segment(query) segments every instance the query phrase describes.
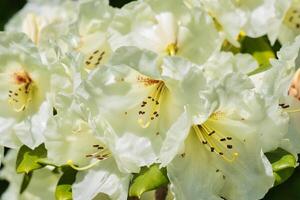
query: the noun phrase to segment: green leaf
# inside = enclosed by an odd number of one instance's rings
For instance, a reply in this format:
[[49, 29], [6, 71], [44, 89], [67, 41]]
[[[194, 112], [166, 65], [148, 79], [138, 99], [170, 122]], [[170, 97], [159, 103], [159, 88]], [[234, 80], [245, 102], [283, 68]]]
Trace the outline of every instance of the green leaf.
[[275, 186], [280, 184], [286, 181], [293, 173], [297, 163], [296, 160], [296, 159], [293, 155], [288, 152], [280, 148], [270, 153], [266, 153], [266, 155], [271, 163], [272, 163], [273, 172], [275, 179]]
[[291, 177], [285, 182], [276, 187], [271, 188], [263, 200], [286, 200], [284, 199], [293, 200], [299, 200], [300, 198], [299, 187], [300, 189], [300, 168], [298, 167], [294, 169], [296, 170], [295, 171]]
[[248, 75], [253, 75], [264, 71], [270, 68], [270, 60], [271, 58], [275, 58], [275, 54], [270, 44], [266, 38], [267, 37], [263, 37], [255, 38], [245, 37], [242, 42], [241, 45], [241, 53], [248, 53], [252, 55], [255, 58], [259, 65], [259, 67]]
[[72, 168], [68, 166], [63, 166], [62, 168], [63, 174], [60, 179], [56, 187], [55, 194], [56, 200], [72, 200], [72, 184], [75, 182], [77, 171]]
[[161, 168], [160, 170], [159, 165], [155, 164], [149, 167], [143, 167], [139, 173], [135, 175], [131, 183], [129, 190], [129, 196], [134, 197], [140, 197], [145, 192], [153, 190], [165, 185], [167, 185], [169, 182], [167, 175], [167, 173], [166, 168]]
[[39, 169], [45, 166], [39, 163], [39, 160], [47, 157], [47, 151], [45, 148], [44, 144], [41, 144], [41, 145], [32, 150], [28, 147], [24, 145], [20, 148], [18, 154], [16, 164], [16, 169], [17, 173], [28, 173], [34, 170]]
[[21, 186], [20, 193], [21, 194], [25, 191], [29, 184], [31, 180], [33, 173], [32, 171], [27, 174], [24, 174]]

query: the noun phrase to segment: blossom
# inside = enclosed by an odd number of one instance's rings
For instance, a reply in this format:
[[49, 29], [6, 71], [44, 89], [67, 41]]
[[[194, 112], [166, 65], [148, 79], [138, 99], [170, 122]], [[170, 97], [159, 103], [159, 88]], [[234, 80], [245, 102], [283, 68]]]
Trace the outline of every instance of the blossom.
[[[116, 10], [109, 6], [108, 1], [104, 0], [103, 1], [91, 0], [93, 1], [80, 2], [79, 6], [78, 19], [75, 24], [76, 28], [74, 32], [71, 32], [71, 35], [74, 35], [75, 40], [77, 41], [74, 47], [76, 51], [83, 53], [85, 56], [84, 64], [86, 69], [92, 70], [97, 66], [106, 63], [110, 57], [111, 51], [112, 53], [112, 48], [109, 40], [110, 36], [107, 30], [114, 16], [115, 11]], [[91, 10], [98, 10], [95, 12], [91, 12]]]
[[45, 130], [47, 121], [52, 112], [50, 97], [50, 81], [47, 67], [42, 62], [38, 51], [28, 39], [22, 34], [16, 34], [1, 33], [0, 45], [1, 69], [1, 80], [0, 78], [1, 85], [0, 89], [1, 93], [1, 109], [0, 113], [1, 135], [1, 145], [15, 148], [22, 143], [30, 147], [35, 147], [43, 142], [43, 131]]
[[[159, 56], [149, 51], [138, 49], [134, 47], [125, 47], [117, 50], [113, 56], [111, 62], [108, 66], [103, 66], [91, 73], [87, 80], [83, 83], [81, 88], [78, 93], [82, 100], [94, 116], [100, 115], [107, 120], [110, 125], [109, 131], [111, 140], [117, 152], [116, 155], [121, 158], [126, 158], [127, 164], [122, 163], [133, 172], [136, 172], [140, 166], [150, 165], [155, 162], [159, 162], [158, 157], [162, 143], [166, 135], [177, 135], [186, 133], [189, 126], [189, 119], [186, 112], [192, 112], [199, 111], [197, 115], [193, 115], [194, 120], [201, 120], [208, 112], [210, 102], [203, 94], [203, 99], [197, 101], [190, 95], [195, 95], [196, 89], [209, 93], [211, 92], [205, 83], [205, 79], [201, 75], [201, 70], [191, 63], [178, 61], [181, 65], [177, 64], [175, 65], [167, 58], [164, 59], [162, 64]], [[174, 144], [172, 148], [179, 148], [180, 144]], [[193, 84], [194, 88], [189, 87]]]
[[[264, 123], [268, 123], [267, 117], [259, 118], [257, 113], [262, 111], [262, 109], [266, 109], [261, 98], [256, 94], [248, 90], [240, 91], [237, 93], [230, 88], [231, 87], [217, 88], [219, 96], [219, 103], [208, 119], [204, 123], [198, 124], [193, 124], [190, 128], [190, 132], [184, 144], [184, 148], [167, 167], [172, 190], [177, 198], [182, 199], [192, 199], [196, 197], [200, 199], [219, 199], [222, 197], [229, 199], [258, 199], [264, 196], [268, 189], [273, 186], [274, 179], [271, 165], [262, 152], [264, 143], [260, 138], [263, 133], [259, 126], [260, 120], [264, 120]], [[234, 76], [229, 76], [228, 79], [234, 78]], [[269, 137], [268, 140], [273, 140]]]
[[[169, 182], [168, 189], [168, 199], [261, 199], [277, 181], [277, 171], [267, 153], [282, 148], [296, 157], [300, 150], [299, 139], [300, 85], [299, 53], [300, 45], [299, 26], [299, 0], [163, 0], [142, 0], [134, 1], [120, 8], [111, 7], [108, 0], [53, 0], [29, 0], [27, 5], [11, 19], [0, 36], [0, 160], [4, 165], [0, 177], [8, 180], [10, 184], [3, 199], [47, 199], [55, 193], [57, 199], [63, 195], [61, 183], [68, 179], [68, 195], [77, 200], [102, 199], [125, 200], [134, 195], [142, 199], [153, 199], [156, 192], [152, 191]], [[262, 51], [268, 49], [268, 54], [273, 54], [280, 42], [283, 46], [275, 58], [269, 61]], [[267, 39], [277, 47], [271, 47], [267, 42], [258, 48], [248, 42]], [[230, 43], [235, 46], [225, 51], [223, 47]], [[29, 177], [32, 183], [24, 186], [24, 180]], [[17, 160], [17, 171], [11, 167]], [[23, 177], [14, 171], [27, 173]], [[262, 64], [260, 58], [267, 62]], [[246, 51], [252, 54], [241, 53]]]
[[299, 62], [298, 57], [300, 41], [298, 36], [293, 43], [284, 45], [278, 53], [278, 59], [272, 60], [272, 68], [262, 74], [259, 78], [253, 79], [257, 82], [256, 87], [261, 93], [272, 101], [276, 102], [281, 108], [282, 112], [289, 115], [289, 124], [288, 133], [285, 138], [281, 142], [281, 146], [292, 153], [297, 154], [300, 149], [298, 141], [300, 136], [298, 131], [298, 119], [299, 115], [298, 110], [299, 110], [298, 89], [298, 78], [297, 63]]
[[106, 131], [98, 129], [95, 133], [91, 128], [88, 122], [88, 116], [70, 96], [64, 98], [64, 102], [61, 102], [56, 108], [58, 113], [50, 119], [48, 127], [45, 133], [45, 146], [48, 152], [48, 159], [57, 166], [69, 165], [78, 171], [75, 183], [73, 185], [73, 198], [78, 200], [83, 199], [92, 199], [99, 193], [103, 193], [108, 195], [114, 199], [127, 199], [127, 191], [131, 174], [122, 173], [118, 168], [117, 164], [114, 160], [113, 152], [111, 152], [104, 137], [103, 136]]
[[272, 43], [274, 43], [278, 35], [279, 30], [286, 11], [288, 10], [290, 4], [290, 0], [260, 0], [254, 2], [250, 0], [248, 1], [232, 0], [228, 1], [224, 0], [220, 1], [214, 0], [186, 0], [187, 3], [192, 6], [203, 6], [212, 17], [214, 17], [221, 28], [221, 31], [225, 33], [226, 39], [236, 46], [240, 44], [236, 41], [240, 33], [244, 34], [251, 37], [259, 37], [267, 33]]
[[[229, 199], [260, 199], [272, 185], [274, 180], [271, 165], [263, 153], [277, 148], [280, 144], [280, 140], [285, 136], [287, 129], [287, 116], [281, 113], [278, 105], [271, 103], [253, 90], [252, 83], [246, 74], [255, 67], [255, 62], [246, 56], [240, 55], [235, 56], [225, 53], [212, 58], [209, 62], [204, 64], [202, 73], [207, 80], [206, 84], [214, 87], [213, 99], [207, 97], [210, 101], [208, 112], [199, 121], [192, 117], [200, 111], [193, 107], [193, 112], [188, 112], [188, 118], [192, 119], [187, 132], [170, 132], [162, 145], [160, 157], [163, 166], [167, 166], [172, 191], [177, 199], [219, 199], [223, 197]], [[196, 102], [200, 102], [204, 96], [198, 96], [202, 91], [194, 90], [188, 98]], [[170, 68], [177, 65], [182, 68], [188, 64], [172, 62]], [[237, 63], [244, 63], [243, 67], [234, 67]], [[192, 88], [194, 84], [190, 84], [187, 88]], [[225, 66], [221, 69], [215, 65]], [[198, 103], [198, 107], [204, 106]]]
[[118, 12], [116, 13], [109, 30], [112, 35], [112, 45], [114, 50], [121, 46], [135, 46], [143, 49], [147, 49], [153, 51], [162, 56], [166, 56], [167, 55], [184, 57], [196, 63], [203, 63], [214, 51], [219, 50], [222, 41], [215, 27], [211, 18], [200, 8], [189, 9], [182, 1], [177, 0], [175, 1], [171, 0], [161, 1], [156, 0], [154, 1], [132, 2], [125, 6]]
[[35, 44], [39, 44], [46, 41], [50, 37], [54, 37], [62, 34], [62, 31], [66, 31], [65, 27], [67, 23], [71, 23], [71, 19], [76, 19], [76, 2], [69, 1], [52, 1], [46, 0], [44, 1], [30, 0], [20, 12], [9, 21], [5, 28], [6, 31], [17, 32], [24, 32]]

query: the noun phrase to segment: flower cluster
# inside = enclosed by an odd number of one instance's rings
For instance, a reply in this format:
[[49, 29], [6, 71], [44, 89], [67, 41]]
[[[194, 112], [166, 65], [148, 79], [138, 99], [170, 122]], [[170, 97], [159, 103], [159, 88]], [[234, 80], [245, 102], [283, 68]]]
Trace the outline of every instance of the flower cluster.
[[[121, 8], [112, 8], [106, 0], [81, 0], [77, 1], [51, 0], [31, 0], [6, 26], [6, 31], [0, 33], [0, 153], [4, 166], [0, 176], [11, 182], [2, 199], [52, 199], [55, 193], [56, 199], [65, 199], [59, 195], [67, 195], [76, 200], [106, 199], [124, 200], [137, 194], [132, 186], [141, 170], [153, 167], [164, 170], [169, 183], [168, 199], [193, 200], [237, 199], [250, 200], [261, 199], [274, 184], [277, 177], [267, 154], [277, 149], [287, 152], [295, 157], [300, 153], [300, 129], [299, 125], [300, 97], [300, 60], [298, 56], [300, 43], [300, 0], [142, 0], [134, 1]], [[255, 50], [249, 48], [262, 46], [261, 41], [269, 50]], [[277, 52], [270, 47], [275, 43], [282, 48]], [[4, 147], [11, 148], [4, 158]]]

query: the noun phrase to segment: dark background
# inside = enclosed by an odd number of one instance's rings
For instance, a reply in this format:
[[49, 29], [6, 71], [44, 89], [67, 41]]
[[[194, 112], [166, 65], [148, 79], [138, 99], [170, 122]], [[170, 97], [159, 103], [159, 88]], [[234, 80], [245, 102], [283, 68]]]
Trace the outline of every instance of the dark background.
[[[300, 200], [300, 171], [299, 167], [298, 167], [292, 177], [286, 182], [278, 186], [271, 189], [264, 199], [265, 200]], [[15, 13], [19, 10], [25, 5], [26, 1], [27, 0], [0, 0], [0, 31], [3, 30], [4, 25], [13, 15]], [[110, 0], [110, 4], [113, 6], [117, 7], [121, 7], [125, 4], [131, 1], [132, 0]], [[0, 180], [0, 196], [1, 198], [1, 193], [7, 188], [8, 184], [5, 180]]]

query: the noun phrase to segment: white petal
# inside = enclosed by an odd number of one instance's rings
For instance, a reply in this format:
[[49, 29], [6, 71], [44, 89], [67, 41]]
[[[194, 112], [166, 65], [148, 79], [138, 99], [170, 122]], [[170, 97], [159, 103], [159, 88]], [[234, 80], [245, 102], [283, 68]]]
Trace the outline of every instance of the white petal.
[[116, 51], [113, 55], [110, 62], [111, 65], [126, 65], [145, 75], [153, 78], [154, 79], [159, 79], [160, 77], [159, 64], [159, 59], [158, 55], [150, 51], [145, 50], [141, 50], [135, 47], [122, 47], [117, 50]]
[[76, 181], [72, 186], [73, 196], [74, 200], [83, 200], [92, 199], [98, 195], [99, 193], [103, 193], [108, 195], [111, 199], [126, 200], [127, 196], [128, 187], [130, 179], [130, 175], [123, 174], [119, 172], [114, 161], [109, 159], [103, 161], [93, 168], [88, 170], [87, 172], [80, 172], [77, 174]]
[[211, 154], [206, 152], [208, 152], [199, 141], [197, 137], [191, 133], [185, 142], [185, 149], [182, 155], [179, 155], [167, 166], [168, 174], [171, 184], [171, 190], [174, 195], [176, 199], [194, 199], [205, 200], [209, 199], [214, 200], [221, 200], [218, 193], [224, 183], [220, 173], [215, 171], [218, 169], [214, 167], [214, 160], [210, 158]]
[[181, 58], [175, 57], [168, 57], [164, 59], [162, 67], [162, 75], [164, 80], [166, 84], [170, 89], [173, 94], [175, 99], [180, 102], [181, 105], [186, 105], [187, 110], [191, 118], [195, 124], [200, 124], [205, 121], [215, 107], [216, 105], [216, 97], [212, 85], [208, 84], [208, 81], [205, 76], [203, 69], [196, 65], [188, 61]]
[[174, 157], [179, 153], [181, 149], [184, 144], [184, 142], [188, 135], [190, 129], [191, 123], [191, 122], [187, 113], [185, 112], [181, 114], [177, 120], [171, 127], [166, 134], [166, 137], [162, 145], [162, 147], [160, 153], [160, 161], [162, 166], [166, 166], [169, 162], [171, 162]]

